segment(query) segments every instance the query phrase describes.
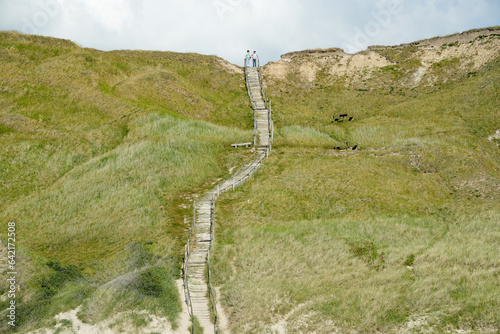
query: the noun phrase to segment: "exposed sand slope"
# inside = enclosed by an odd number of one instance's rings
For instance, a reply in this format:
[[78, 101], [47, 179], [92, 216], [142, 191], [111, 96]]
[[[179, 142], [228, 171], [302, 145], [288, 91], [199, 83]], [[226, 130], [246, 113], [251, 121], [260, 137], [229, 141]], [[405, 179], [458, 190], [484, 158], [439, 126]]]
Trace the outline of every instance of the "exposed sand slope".
[[288, 53], [281, 56], [281, 60], [267, 64], [264, 73], [267, 78], [273, 80], [285, 80], [290, 73], [298, 74], [304, 82], [312, 83], [317, 80], [320, 75], [324, 81], [343, 79], [346, 85], [358, 85], [371, 78], [372, 72], [391, 65], [398, 65], [399, 61], [390, 58], [400, 58], [402, 53], [407, 61], [412, 61], [412, 68], [404, 68], [402, 77], [397, 79], [402, 86], [414, 87], [420, 84], [429, 85], [433, 84], [437, 78], [428, 70], [436, 64], [444, 60], [450, 60], [459, 59], [459, 66], [462, 73], [473, 72], [492, 60], [500, 53], [500, 27], [485, 29], [475, 30], [445, 37], [440, 37], [392, 47], [380, 46], [371, 46], [366, 50], [353, 54], [345, 53], [342, 49], [334, 48], [322, 50], [308, 50]]

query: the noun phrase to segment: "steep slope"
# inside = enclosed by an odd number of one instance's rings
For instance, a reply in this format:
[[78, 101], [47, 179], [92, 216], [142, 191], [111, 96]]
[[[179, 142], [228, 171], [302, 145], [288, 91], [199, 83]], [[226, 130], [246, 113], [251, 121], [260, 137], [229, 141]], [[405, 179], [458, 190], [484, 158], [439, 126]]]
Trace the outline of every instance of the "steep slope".
[[[500, 40], [497, 27], [474, 32], [395, 47], [377, 47], [355, 55], [347, 55], [338, 50], [307, 51], [284, 55], [282, 60], [265, 66], [264, 74], [268, 95], [272, 99], [276, 132], [273, 154], [253, 182], [228, 195], [217, 207], [218, 237], [214, 250], [215, 274], [232, 331], [236, 333], [272, 332], [325, 333], [441, 333], [445, 332], [494, 333], [500, 328], [500, 293], [495, 286], [500, 274], [500, 261], [495, 255], [500, 241], [500, 143], [495, 134], [500, 127]], [[343, 113], [354, 116], [352, 121], [334, 122]], [[358, 143], [358, 150], [334, 150], [335, 145], [345, 149], [345, 141], [351, 148]], [[415, 79], [421, 68], [425, 69], [419, 80]]]
[[[43, 326], [54, 329], [53, 315], [81, 306], [79, 317], [88, 324], [101, 323], [107, 319], [116, 324], [115, 330], [122, 328], [135, 332], [149, 323], [154, 313], [175, 327], [181, 305], [174, 279], [178, 278], [187, 234], [184, 218], [190, 215], [192, 201], [247, 158], [247, 151], [234, 151], [229, 144], [252, 138], [252, 115], [241, 70], [216, 57], [164, 52], [129, 51], [104, 52], [81, 48], [68, 41], [0, 31], [0, 221], [17, 223], [17, 330], [23, 332]], [[2, 272], [1, 292], [5, 297], [0, 301], [3, 319], [8, 304], [6, 274]], [[11, 329], [2, 321], [2, 330]]]

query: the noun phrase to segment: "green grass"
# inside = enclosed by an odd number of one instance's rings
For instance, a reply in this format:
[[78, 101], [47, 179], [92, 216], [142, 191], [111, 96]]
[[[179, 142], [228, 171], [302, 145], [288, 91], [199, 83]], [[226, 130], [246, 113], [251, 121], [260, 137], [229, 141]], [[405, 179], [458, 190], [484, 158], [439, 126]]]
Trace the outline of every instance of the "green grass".
[[[212, 252], [212, 277], [219, 290], [232, 333], [272, 332], [280, 321], [289, 332], [397, 332], [498, 331], [500, 298], [497, 286], [500, 264], [497, 253], [500, 236], [499, 184], [500, 157], [498, 142], [487, 140], [499, 127], [500, 64], [498, 59], [469, 75], [460, 58], [445, 59], [428, 69], [435, 81], [411, 88], [404, 83], [421, 64], [417, 47], [376, 51], [398, 64], [358, 75], [373, 76], [360, 83], [349, 83], [349, 78], [330, 79], [328, 68], [321, 68], [315, 82], [304, 82], [298, 70], [289, 71], [286, 81], [276, 80], [266, 88], [274, 106], [275, 137], [274, 152], [249, 183], [223, 196], [217, 204], [216, 242]], [[251, 138], [252, 115], [242, 75], [229, 71], [217, 57], [164, 52], [126, 51], [103, 52], [79, 47], [68, 41], [0, 31], [0, 176], [0, 220], [17, 222], [19, 288], [18, 332], [55, 326], [54, 315], [82, 306], [78, 318], [92, 325], [126, 313], [131, 321], [117, 320], [111, 326], [118, 331], [146, 326], [151, 319], [141, 311], [167, 318], [175, 328], [182, 301], [175, 286], [182, 259], [193, 200], [249, 158], [249, 151], [231, 149], [230, 144]], [[346, 141], [360, 146], [358, 151], [333, 151], [334, 145]], [[332, 114], [347, 113], [356, 117], [352, 122], [332, 123]], [[0, 280], [0, 292], [7, 292], [5, 279]], [[296, 61], [316, 59], [298, 55]], [[481, 40], [487, 47], [490, 37]]]
[[[239, 333], [271, 332], [281, 320], [287, 331], [325, 333], [354, 331], [366, 333], [434, 332], [469, 330], [473, 333], [499, 330], [500, 293], [495, 286], [500, 272], [500, 263], [495, 255], [500, 241], [500, 212], [499, 208], [500, 158], [497, 144], [486, 139], [500, 128], [499, 112], [500, 63], [496, 61], [487, 65], [475, 76], [452, 83], [412, 88], [398, 87], [392, 92], [375, 81], [366, 91], [339, 85], [316, 85], [311, 89], [303, 89], [300, 81], [276, 81], [267, 88], [273, 101], [276, 132], [275, 150], [250, 183], [224, 196], [217, 206], [216, 244], [212, 253], [214, 281], [221, 287], [222, 302], [229, 319], [231, 331]], [[334, 143], [344, 141], [360, 144], [359, 151], [332, 151]], [[357, 116], [353, 122], [331, 123], [331, 115], [345, 112]], [[459, 61], [453, 60], [439, 67], [455, 70]], [[441, 71], [439, 82], [449, 72]]]
[[[383, 332], [397, 332], [411, 316], [435, 316], [435, 329], [451, 324], [443, 316], [458, 316], [462, 323], [452, 325], [460, 328], [485, 324], [496, 325], [500, 319], [494, 310], [500, 303], [500, 296], [494, 285], [500, 263], [493, 255], [500, 236], [498, 200], [460, 199], [449, 193], [445, 183], [436, 175], [413, 173], [400, 158], [386, 157], [373, 158], [358, 156], [326, 157], [317, 152], [285, 150], [276, 152], [251, 185], [237, 191], [218, 205], [217, 242], [214, 255], [214, 277], [221, 286], [222, 300], [231, 317], [232, 330], [236, 332], [257, 332], [269, 327], [294, 310], [293, 316], [288, 318], [288, 329], [327, 332], [334, 330], [324, 324], [331, 320], [338, 328], [371, 331], [376, 328]], [[403, 264], [413, 253], [415, 257], [411, 270]], [[456, 284], [461, 279], [465, 282], [464, 291]], [[302, 319], [304, 315], [310, 315], [306, 322]]]
[[203, 326], [202, 328], [197, 318], [195, 316], [194, 318], [194, 324], [193, 324], [189, 327], [189, 331], [191, 331], [195, 334], [203, 334]]
[[[234, 151], [229, 144], [251, 138], [252, 116], [242, 75], [229, 72], [218, 57], [163, 52], [127, 51], [105, 52], [81, 48], [68, 41], [0, 31], [0, 84], [2, 91], [0, 98], [0, 221], [16, 221], [20, 293], [16, 296], [19, 304], [18, 331], [52, 325], [51, 319], [55, 314], [83, 305], [81, 317], [92, 323], [103, 321], [116, 313], [143, 309], [169, 319], [175, 327], [180, 308], [180, 299], [174, 281], [179, 275], [187, 231], [183, 218], [190, 218], [192, 200], [211, 187], [215, 181], [226, 176], [230, 168], [240, 166], [249, 153], [243, 150]], [[153, 266], [124, 286], [106, 284], [148, 266]], [[68, 279], [65, 268], [72, 268], [82, 276]], [[61, 263], [58, 277], [50, 263]], [[136, 322], [138, 327], [145, 325], [139, 316]], [[1, 291], [5, 291], [6, 281], [2, 279]]]
[[[253, 123], [242, 75], [229, 73], [216, 57], [204, 57], [193, 54], [182, 54], [162, 52], [128, 51], [105, 53], [89, 49], [82, 49], [67, 41], [2, 32], [0, 48], [6, 55], [1, 64], [2, 107], [0, 117], [2, 142], [9, 142], [0, 151], [3, 158], [0, 165], [7, 175], [0, 185], [0, 207], [40, 187], [46, 187], [80, 163], [114, 148], [122, 142], [127, 133], [130, 120], [138, 115], [154, 112], [162, 114], [208, 121], [233, 128], [250, 129]], [[49, 168], [43, 168], [47, 160]], [[23, 168], [12, 168], [17, 165]]]
[[[170, 117], [151, 115], [137, 120], [137, 129], [129, 133], [126, 143], [107, 153], [92, 159], [71, 171], [61, 180], [45, 191], [8, 208], [4, 214], [20, 222], [19, 232], [20, 238], [31, 241], [31, 248], [48, 257], [63, 258], [67, 261], [86, 267], [93, 262], [113, 255], [130, 242], [176, 238], [174, 232], [182, 222], [182, 216], [176, 215], [174, 199], [205, 183], [207, 179], [224, 176], [226, 171], [217, 162], [223, 160], [229, 144], [245, 136], [201, 123], [176, 120]], [[89, 249], [89, 242], [96, 247]], [[33, 213], [29, 208], [37, 208]]]

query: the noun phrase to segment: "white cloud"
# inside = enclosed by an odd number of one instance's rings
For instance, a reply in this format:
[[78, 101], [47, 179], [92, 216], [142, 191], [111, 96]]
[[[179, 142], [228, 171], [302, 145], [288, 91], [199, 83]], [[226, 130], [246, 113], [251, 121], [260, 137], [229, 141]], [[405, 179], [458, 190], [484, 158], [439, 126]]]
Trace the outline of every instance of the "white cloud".
[[86, 0], [79, 3], [80, 7], [78, 15], [91, 18], [94, 21], [99, 23], [104, 29], [115, 32], [122, 32], [124, 28], [129, 27], [130, 22], [134, 20], [136, 13], [133, 12], [132, 3], [126, 0], [108, 0], [104, 1], [100, 0]]
[[348, 2], [340, 0], [210, 0], [206, 1], [192, 0], [0, 0], [0, 30], [15, 30], [70, 39], [83, 46], [105, 50], [120, 49], [146, 49], [215, 54], [239, 65], [246, 49], [257, 50], [264, 62], [278, 59], [280, 54], [301, 49], [312, 48], [342, 47], [352, 52], [374, 44], [395, 44], [500, 24], [500, 1], [496, 0], [352, 0]]

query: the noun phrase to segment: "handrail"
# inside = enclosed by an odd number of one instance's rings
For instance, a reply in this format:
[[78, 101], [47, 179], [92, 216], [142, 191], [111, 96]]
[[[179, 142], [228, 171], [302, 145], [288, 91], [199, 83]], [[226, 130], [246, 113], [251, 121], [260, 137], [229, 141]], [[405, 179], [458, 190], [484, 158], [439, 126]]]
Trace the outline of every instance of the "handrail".
[[257, 137], [257, 121], [256, 114], [257, 106], [254, 98], [253, 97], [250, 87], [248, 77], [248, 70], [247, 72], [248, 64], [246, 58], [245, 58], [244, 62], [245, 82], [246, 87], [250, 102], [251, 102], [253, 113], [254, 111], [254, 128], [253, 141], [253, 145], [257, 144], [256, 143]]
[[[214, 324], [214, 333], [219, 334], [220, 333], [219, 318], [216, 303], [215, 295], [213, 291], [213, 288], [211, 284], [211, 278], [210, 259], [210, 255], [212, 244], [210, 241], [207, 256], [207, 262], [208, 282], [209, 295], [211, 302], [212, 306], [212, 310], [214, 314], [215, 319]], [[212, 242], [214, 237], [214, 221], [215, 201], [211, 199], [210, 204], [210, 237]]]
[[[187, 306], [188, 312], [190, 316], [192, 325], [191, 328], [191, 333], [194, 334], [194, 314], [193, 309], [192, 302], [189, 290], [188, 275], [188, 260], [191, 252], [190, 251], [191, 237], [194, 229], [194, 225], [196, 217], [196, 210], [194, 209], [195, 214], [192, 225], [189, 230], [188, 238], [187, 243], [185, 248], [184, 261], [182, 266], [182, 270], [184, 279], [183, 282], [185, 295], [185, 299]], [[195, 209], [196, 200], [193, 206]], [[185, 221], [186, 223], [186, 218]]]
[[[242, 185], [244, 181], [252, 176], [262, 163], [263, 159], [268, 155], [267, 149], [266, 152], [261, 152], [263, 151], [256, 152], [257, 157], [248, 164], [244, 164], [234, 175], [224, 180], [217, 185], [213, 189], [210, 193], [212, 194], [211, 200], [215, 201], [219, 195], [229, 190], [233, 190], [237, 187]], [[223, 185], [223, 187], [220, 186]]]
[[258, 58], [258, 64], [257, 69], [260, 87], [261, 94], [265, 104], [266, 108], [266, 109], [270, 109], [270, 101], [267, 96], [267, 94], [265, 90], [262, 76], [260, 64], [260, 60]]
[[250, 87], [248, 80], [248, 70], [247, 72], [248, 65], [245, 59], [245, 65], [244, 69], [245, 73], [245, 80], [248, 96], [249, 94], [249, 98], [252, 105], [252, 109], [255, 110], [257, 109], [256, 102], [253, 100], [255, 100], [252, 95]]
[[269, 106], [269, 100], [266, 93], [263, 82], [260, 66], [260, 63], [259, 66], [257, 68], [258, 76], [260, 85], [260, 89], [262, 97], [264, 101], [265, 105], [268, 110]]
[[274, 136], [273, 131], [274, 131], [273, 126], [271, 114], [272, 112], [272, 106], [271, 101], [268, 97], [264, 86], [262, 74], [260, 66], [260, 61], [259, 64], [258, 69], [257, 67], [259, 81], [261, 92], [266, 108], [268, 112], [268, 120], [269, 142], [269, 150], [271, 150], [271, 148]]

